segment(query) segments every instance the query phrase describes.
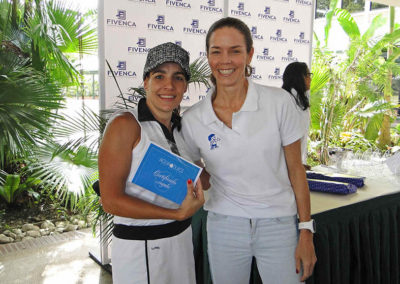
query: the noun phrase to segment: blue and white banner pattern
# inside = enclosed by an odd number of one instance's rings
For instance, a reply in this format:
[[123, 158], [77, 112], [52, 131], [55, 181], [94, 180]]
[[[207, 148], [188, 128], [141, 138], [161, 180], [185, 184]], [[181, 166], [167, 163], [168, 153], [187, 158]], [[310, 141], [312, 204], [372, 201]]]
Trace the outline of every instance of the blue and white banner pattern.
[[289, 63], [296, 61], [303, 61], [310, 65], [311, 59], [311, 45], [313, 14], [313, 4], [311, 0], [281, 0], [259, 1], [249, 1], [239, 0], [237, 1], [229, 1], [228, 16], [238, 18], [245, 22], [249, 27], [252, 33], [255, 51], [251, 65], [253, 69], [252, 79], [256, 82], [262, 84], [281, 87], [282, 83], [282, 75], [285, 68]]
[[[113, 75], [115, 76], [123, 93], [128, 93], [130, 88], [142, 86], [142, 72], [148, 50], [155, 45], [169, 41], [179, 44], [190, 53], [191, 62], [200, 57], [206, 57], [205, 44], [205, 37], [211, 24], [220, 18], [227, 16], [241, 18], [249, 27], [253, 36], [255, 51], [252, 63], [253, 71], [252, 78], [255, 82], [268, 85], [281, 86], [282, 73], [287, 64], [294, 61], [304, 61], [310, 64], [311, 58], [311, 40], [312, 34], [313, 4], [312, 0], [273, 0], [267, 1], [243, 0], [239, 1], [209, 0], [119, 0], [109, 1], [99, 0], [100, 34], [101, 74], [103, 74], [101, 96], [101, 109], [112, 108], [120, 91], [114, 81]], [[195, 103], [204, 97], [207, 91], [205, 87], [191, 86], [185, 95], [182, 106], [186, 107]], [[105, 63], [105, 59], [110, 63], [112, 72]]]

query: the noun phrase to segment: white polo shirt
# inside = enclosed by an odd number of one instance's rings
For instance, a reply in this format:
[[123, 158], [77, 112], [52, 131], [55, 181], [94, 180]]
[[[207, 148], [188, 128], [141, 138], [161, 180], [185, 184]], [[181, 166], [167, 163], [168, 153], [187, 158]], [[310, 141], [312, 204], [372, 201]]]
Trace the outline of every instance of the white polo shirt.
[[242, 107], [239, 112], [233, 113], [232, 130], [219, 120], [212, 107], [212, 89], [205, 98], [184, 113], [182, 123], [182, 134], [192, 159], [197, 162], [202, 158], [206, 165], [206, 169], [211, 175], [211, 187], [209, 191], [209, 198], [205, 205], [205, 209], [221, 214], [251, 218], [264, 218], [279, 217], [295, 215], [297, 212], [294, 194], [289, 180], [283, 147], [300, 139], [303, 133], [299, 125], [298, 113], [294, 101], [287, 92], [282, 89], [255, 84], [249, 80], [248, 94]]

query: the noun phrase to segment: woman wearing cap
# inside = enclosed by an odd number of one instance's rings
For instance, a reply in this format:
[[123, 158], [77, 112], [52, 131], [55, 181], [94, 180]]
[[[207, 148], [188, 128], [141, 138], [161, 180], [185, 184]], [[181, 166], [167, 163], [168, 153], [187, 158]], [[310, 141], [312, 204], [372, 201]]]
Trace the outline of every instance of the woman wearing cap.
[[293, 62], [288, 65], [285, 69], [283, 76], [283, 83], [282, 88], [289, 92], [295, 100], [297, 107], [298, 112], [300, 116], [300, 124], [303, 130], [303, 135], [301, 138], [301, 152], [302, 162], [305, 168], [308, 170], [311, 168], [307, 164], [307, 144], [310, 120], [310, 112], [309, 93], [311, 81], [311, 74], [308, 67], [306, 63], [302, 62]]
[[178, 154], [183, 154], [184, 147], [179, 135], [173, 133], [180, 130], [180, 117], [174, 110], [178, 107], [182, 99], [190, 77], [188, 53], [176, 44], [164, 43], [149, 50], [143, 74], [146, 98], [139, 101], [138, 108], [117, 113], [110, 119], [103, 138], [99, 153], [99, 163], [100, 187], [103, 209], [114, 216], [114, 227], [112, 245], [112, 268], [113, 283], [172, 283], [195, 283], [195, 279], [191, 224], [190, 218], [205, 202], [200, 182], [195, 188], [191, 180], [187, 181], [188, 193], [181, 206], [136, 185], [131, 182], [149, 142], [151, 141]]
[[[294, 284], [304, 280], [311, 275], [316, 260], [313, 242], [313, 222], [310, 216], [310, 198], [304, 168], [301, 163], [300, 148], [300, 139], [302, 135], [298, 124], [294, 101], [286, 92], [279, 88], [257, 85], [247, 78], [251, 72], [250, 64], [254, 51], [251, 34], [248, 27], [240, 20], [232, 18], [223, 18], [214, 23], [210, 28], [206, 37], [206, 47], [208, 60], [212, 73], [213, 88], [205, 98], [184, 113], [182, 123], [182, 133], [194, 161], [204, 161], [207, 172], [211, 175], [209, 197], [204, 207], [208, 212], [207, 225], [208, 253], [213, 283], [220, 284], [238, 284], [249, 283], [252, 258], [256, 258], [257, 264], [263, 283], [275, 283]], [[297, 227], [297, 214], [300, 223]]]

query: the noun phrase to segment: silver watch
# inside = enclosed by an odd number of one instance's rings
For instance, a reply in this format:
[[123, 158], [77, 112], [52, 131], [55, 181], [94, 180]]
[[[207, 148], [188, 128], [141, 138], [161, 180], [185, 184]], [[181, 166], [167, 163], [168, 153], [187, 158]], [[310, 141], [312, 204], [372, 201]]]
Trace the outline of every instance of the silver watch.
[[314, 220], [312, 218], [310, 221], [304, 222], [299, 222], [298, 224], [298, 228], [299, 230], [304, 229], [306, 229], [312, 232], [313, 233], [317, 232], [316, 231], [316, 224]]

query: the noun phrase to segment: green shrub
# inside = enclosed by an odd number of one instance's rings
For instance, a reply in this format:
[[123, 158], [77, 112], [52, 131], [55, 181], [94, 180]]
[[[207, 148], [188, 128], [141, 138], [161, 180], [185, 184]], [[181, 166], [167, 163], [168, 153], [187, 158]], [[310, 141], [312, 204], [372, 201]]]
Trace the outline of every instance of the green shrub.
[[25, 181], [21, 183], [21, 176], [18, 174], [8, 174], [5, 179], [4, 185], [0, 185], [0, 196], [9, 204], [14, 203], [22, 194], [26, 192], [30, 192], [34, 197], [36, 194], [36, 192], [32, 190], [32, 187], [37, 185], [41, 182], [39, 179], [29, 177]]

